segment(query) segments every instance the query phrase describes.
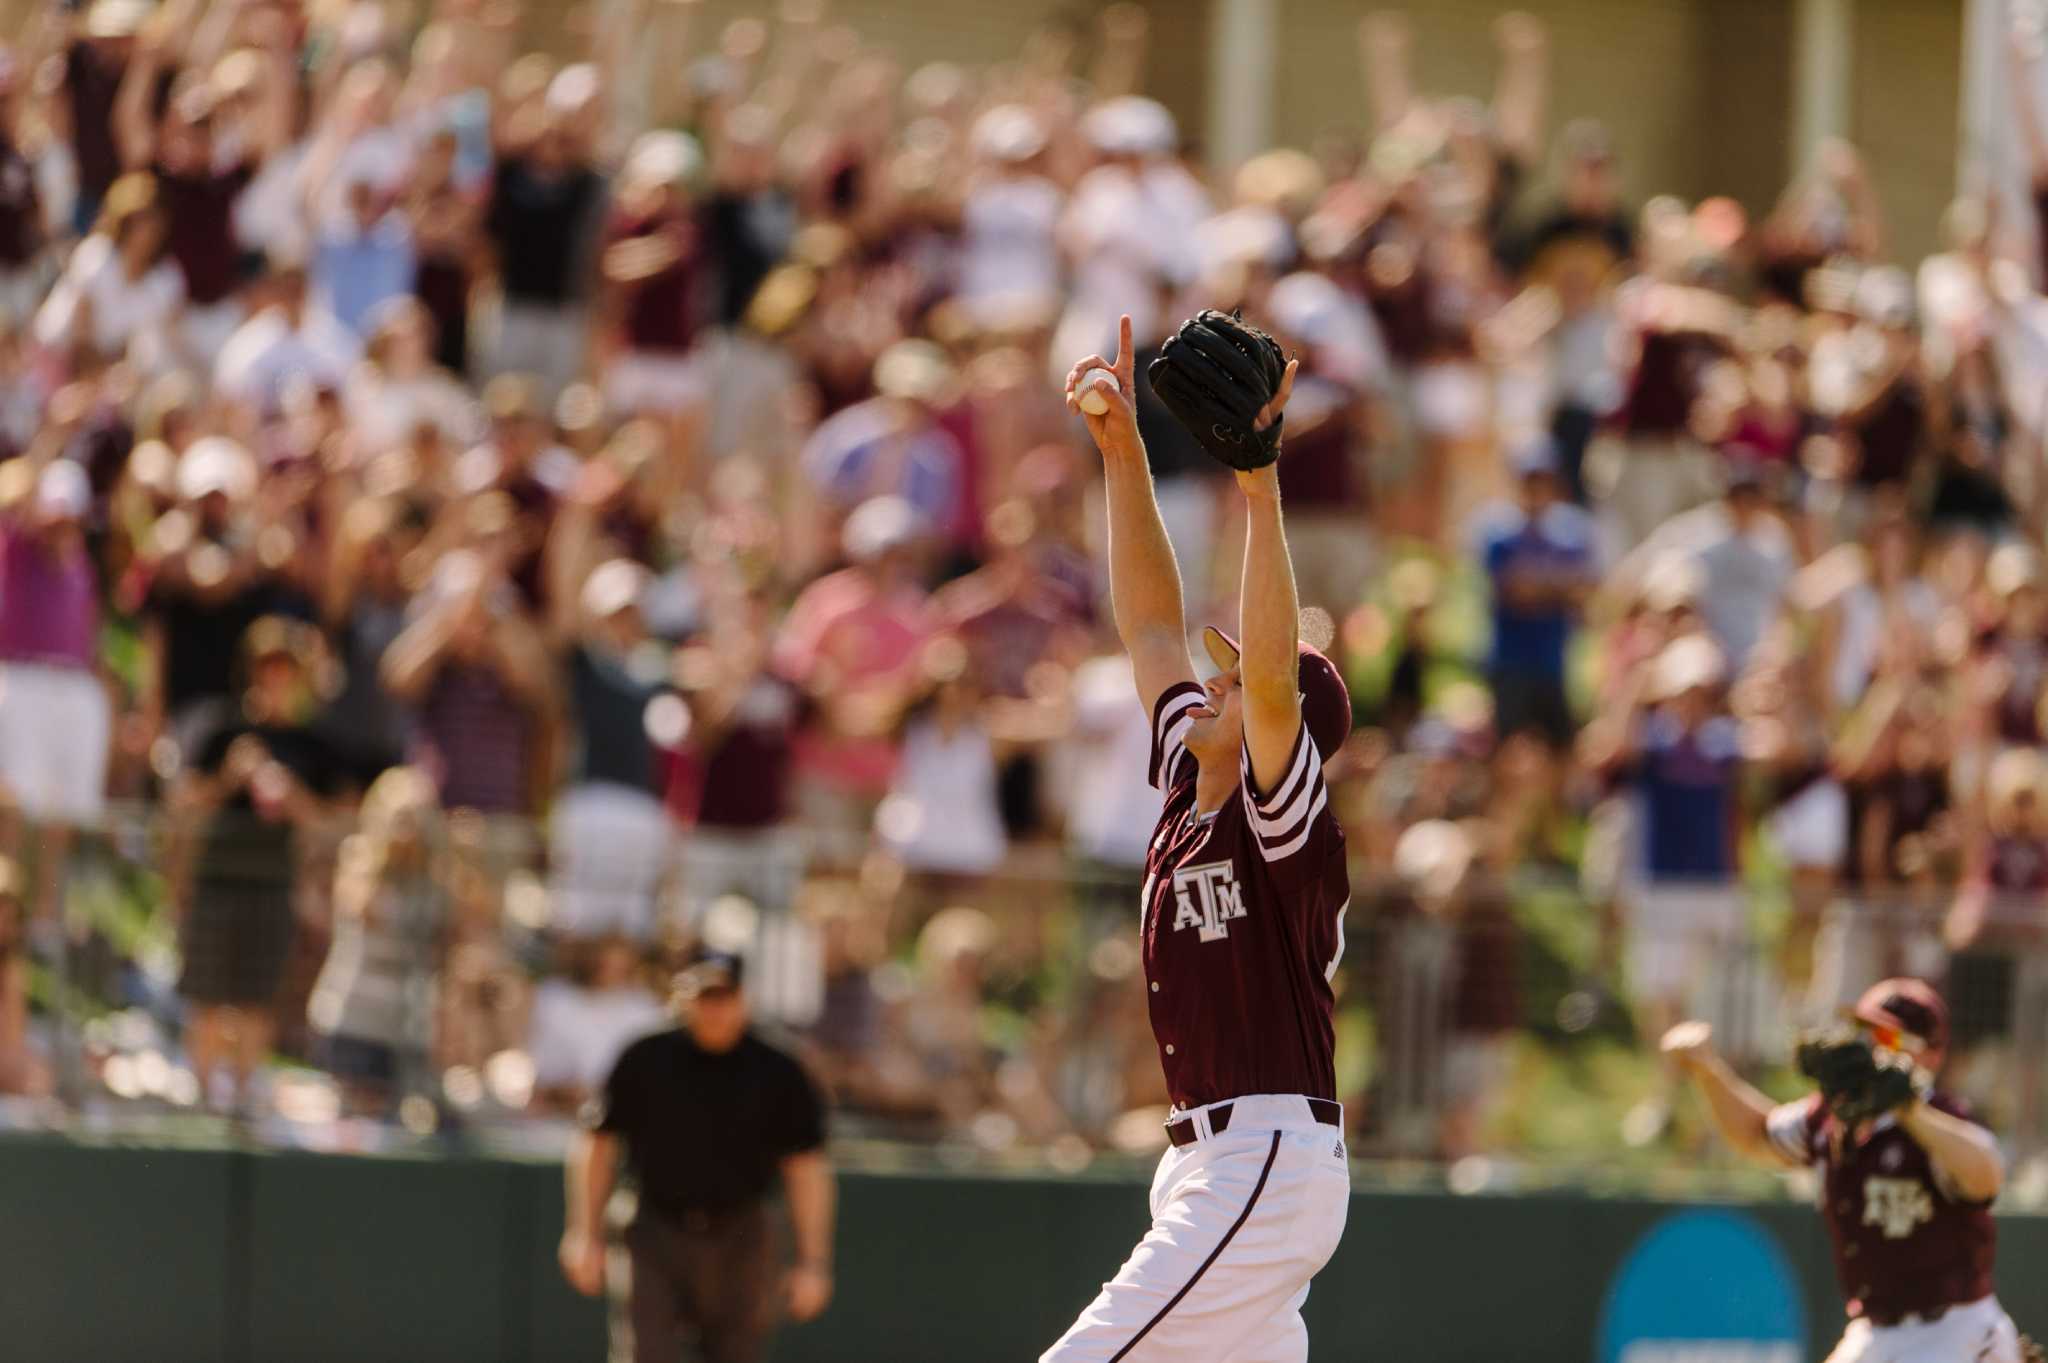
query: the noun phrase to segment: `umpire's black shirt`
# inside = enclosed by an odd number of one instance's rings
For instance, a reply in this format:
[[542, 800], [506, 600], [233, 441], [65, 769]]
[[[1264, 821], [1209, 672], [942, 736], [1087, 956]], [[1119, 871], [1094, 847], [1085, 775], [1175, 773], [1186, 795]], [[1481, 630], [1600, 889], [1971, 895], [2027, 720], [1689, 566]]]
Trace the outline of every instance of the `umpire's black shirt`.
[[712, 1053], [700, 1048], [686, 1030], [673, 1029], [646, 1036], [624, 1050], [590, 1116], [595, 1129], [620, 1136], [638, 1182], [642, 1206], [678, 1219], [692, 1212], [725, 1212], [762, 1201], [775, 1184], [783, 1158], [822, 1147], [825, 1137], [825, 1110], [821, 1095], [797, 1061], [748, 1032], [730, 1052]]

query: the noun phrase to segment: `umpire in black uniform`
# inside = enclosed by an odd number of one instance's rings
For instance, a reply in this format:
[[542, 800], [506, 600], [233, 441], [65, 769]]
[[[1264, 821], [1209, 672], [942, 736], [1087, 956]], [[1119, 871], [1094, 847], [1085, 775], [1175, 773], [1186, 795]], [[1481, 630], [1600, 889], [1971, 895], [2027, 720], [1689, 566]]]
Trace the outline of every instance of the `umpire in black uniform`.
[[[816, 1317], [830, 1300], [835, 1184], [826, 1156], [824, 1099], [798, 1062], [749, 1031], [738, 956], [701, 952], [676, 980], [682, 1026], [642, 1038], [623, 1052], [567, 1158], [567, 1222], [559, 1257], [570, 1284], [589, 1296], [603, 1291], [606, 1261], [603, 1219], [622, 1154], [638, 1185], [638, 1212], [624, 1237], [632, 1266], [626, 1301], [633, 1343], [614, 1358], [656, 1363], [702, 1358], [703, 1363], [753, 1363], [762, 1358], [779, 1312], [798, 1322]], [[791, 1218], [796, 1262], [782, 1273], [768, 1199], [779, 1178]]]

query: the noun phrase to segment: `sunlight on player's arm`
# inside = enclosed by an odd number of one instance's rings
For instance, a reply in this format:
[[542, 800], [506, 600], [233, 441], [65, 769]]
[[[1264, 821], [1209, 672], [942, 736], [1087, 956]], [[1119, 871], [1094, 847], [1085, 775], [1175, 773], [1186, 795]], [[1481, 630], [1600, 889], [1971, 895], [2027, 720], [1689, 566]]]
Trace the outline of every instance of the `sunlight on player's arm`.
[[[1299, 609], [1297, 591], [1284, 531], [1276, 463], [1236, 475], [1247, 504], [1248, 520], [1240, 609], [1240, 673], [1245, 739], [1257, 788], [1268, 795], [1285, 776], [1301, 726], [1299, 683]], [[1277, 419], [1290, 393], [1297, 365], [1290, 361], [1278, 393], [1261, 414], [1259, 425], [1262, 430]]]
[[1661, 1049], [1691, 1077], [1708, 1108], [1716, 1129], [1733, 1149], [1750, 1159], [1784, 1168], [1802, 1167], [1802, 1162], [1791, 1157], [1770, 1139], [1769, 1122], [1779, 1105], [1734, 1072], [1712, 1046], [1710, 1029], [1698, 1022], [1675, 1025], [1666, 1035]]
[[1117, 377], [1116, 391], [1103, 391], [1109, 407], [1102, 415], [1082, 415], [1104, 461], [1112, 610], [1119, 635], [1132, 660], [1136, 685], [1148, 713], [1166, 688], [1195, 677], [1188, 651], [1180, 572], [1156, 500], [1152, 477], [1135, 416], [1135, 355], [1129, 316], [1120, 321], [1119, 351], [1113, 361], [1090, 355], [1075, 365], [1066, 383], [1069, 408], [1077, 412], [1076, 385], [1089, 370], [1108, 369]]
[[1930, 1106], [1918, 1100], [1900, 1114], [1901, 1125], [1926, 1152], [1949, 1193], [1966, 1201], [1983, 1202], [1996, 1198], [2004, 1178], [2004, 1161], [1994, 1136], [1983, 1127]]

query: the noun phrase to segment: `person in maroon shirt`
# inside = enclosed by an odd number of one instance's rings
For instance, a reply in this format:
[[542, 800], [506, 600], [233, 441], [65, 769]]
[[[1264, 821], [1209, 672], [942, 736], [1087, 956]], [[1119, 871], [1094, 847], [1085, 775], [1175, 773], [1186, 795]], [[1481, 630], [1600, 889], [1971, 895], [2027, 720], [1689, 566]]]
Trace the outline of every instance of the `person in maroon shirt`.
[[[1123, 317], [1115, 362], [1091, 355], [1068, 376], [1068, 402], [1088, 370], [1112, 370], [1118, 382], [1104, 415], [1084, 417], [1105, 462], [1113, 610], [1142, 700], [1154, 714], [1150, 779], [1166, 796], [1147, 859], [1141, 906], [1141, 955], [1151, 1021], [1173, 1107], [1151, 1201], [1153, 1224], [1132, 1256], [1039, 1363], [1098, 1363], [1179, 1358], [1306, 1360], [1309, 1338], [1298, 1308], [1342, 1235], [1349, 1187], [1340, 1105], [1335, 1099], [1331, 980], [1343, 950], [1342, 917], [1350, 901], [1343, 838], [1323, 781], [1323, 753], [1335, 753], [1351, 729], [1350, 699], [1332, 662], [1299, 640], [1297, 596], [1283, 528], [1276, 466], [1236, 474], [1248, 518], [1238, 638], [1210, 628], [1203, 639], [1219, 675], [1199, 685], [1189, 653], [1178, 569], [1160, 517], [1136, 420], [1131, 319]], [[1259, 424], [1276, 422], [1296, 376], [1293, 362]]]
[[703, 233], [684, 187], [699, 160], [694, 141], [676, 132], [645, 133], [634, 145], [624, 167], [599, 266], [606, 287], [616, 352], [604, 368], [606, 395], [614, 409], [626, 414], [677, 413], [698, 406], [706, 396], [704, 381], [692, 359], [693, 346], [708, 309], [709, 288]]
[[[168, 250], [185, 279], [187, 309], [182, 318], [183, 341], [194, 359], [210, 365], [244, 317], [237, 294], [242, 280], [232, 211], [260, 165], [290, 135], [293, 82], [288, 51], [274, 50], [264, 55], [259, 98], [249, 115], [223, 136], [222, 123], [226, 113], [204, 69], [175, 67], [185, 57], [180, 34], [153, 34], [140, 41], [125, 73], [113, 111], [113, 134], [124, 168], [151, 172], [168, 222]], [[157, 102], [168, 78], [168, 98]]]
[[[1666, 1033], [1662, 1050], [1694, 1078], [1723, 1136], [1740, 1152], [1767, 1163], [1816, 1169], [1822, 1178], [1821, 1205], [1849, 1315], [1848, 1329], [1829, 1363], [1890, 1363], [1894, 1360], [1975, 1360], [1979, 1363], [2021, 1363], [2024, 1345], [1992, 1288], [1997, 1228], [1989, 1211], [2004, 1179], [1998, 1142], [1959, 1101], [1937, 1088], [1878, 1118], [1846, 1126], [1819, 1094], [1778, 1105], [1738, 1077], [1714, 1049], [1709, 1026], [1688, 1021]], [[1939, 994], [1918, 979], [1880, 981], [1864, 993], [1852, 1009], [1853, 1019], [1877, 1047], [1909, 1054], [1921, 1069], [1938, 1074], [1948, 1049], [1949, 1013]]]
[[87, 231], [98, 215], [101, 199], [123, 170], [113, 131], [113, 109], [128, 61], [136, 44], [136, 33], [150, 14], [150, 6], [137, 0], [98, 0], [88, 10], [64, 53], [62, 73], [63, 107], [69, 123], [68, 134], [77, 164], [78, 184], [74, 223], [80, 233]]

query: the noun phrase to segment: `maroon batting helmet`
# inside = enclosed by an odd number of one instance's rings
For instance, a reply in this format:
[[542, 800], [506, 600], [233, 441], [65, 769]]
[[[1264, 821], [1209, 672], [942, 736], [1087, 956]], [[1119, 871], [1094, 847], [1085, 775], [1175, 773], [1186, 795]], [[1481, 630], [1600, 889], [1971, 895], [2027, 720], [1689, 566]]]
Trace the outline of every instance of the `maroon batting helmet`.
[[1900, 1049], [1940, 1052], [1945, 1051], [1950, 1031], [1947, 1005], [1933, 988], [1921, 980], [1910, 978], [1892, 978], [1874, 985], [1859, 998], [1852, 1011], [1856, 1020], [1882, 1032], [1897, 1033], [1896, 1041], [1886, 1038], [1886, 1044], [1906, 1043]]

